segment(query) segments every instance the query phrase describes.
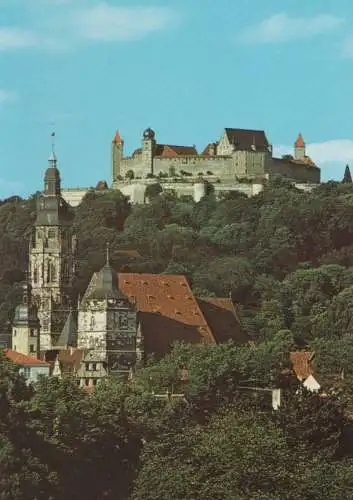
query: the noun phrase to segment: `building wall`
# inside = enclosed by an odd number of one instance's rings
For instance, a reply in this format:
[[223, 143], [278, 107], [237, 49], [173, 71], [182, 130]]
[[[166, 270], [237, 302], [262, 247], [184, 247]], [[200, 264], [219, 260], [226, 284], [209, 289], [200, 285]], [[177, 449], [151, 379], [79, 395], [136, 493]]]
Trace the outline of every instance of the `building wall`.
[[12, 342], [13, 350], [22, 354], [30, 356], [37, 357], [40, 349], [38, 335], [40, 334], [36, 328], [28, 328], [30, 327], [20, 325], [16, 326], [14, 325], [12, 329]]
[[27, 383], [36, 383], [38, 380], [40, 376], [44, 376], [48, 377], [50, 374], [50, 366], [48, 365], [39, 366], [35, 365], [36, 366], [21, 366], [19, 370], [19, 373], [23, 374], [25, 378]]
[[106, 351], [107, 312], [106, 314], [105, 301], [90, 301], [89, 305], [84, 310], [80, 309], [78, 315], [77, 347], [80, 349], [93, 349], [98, 352]]

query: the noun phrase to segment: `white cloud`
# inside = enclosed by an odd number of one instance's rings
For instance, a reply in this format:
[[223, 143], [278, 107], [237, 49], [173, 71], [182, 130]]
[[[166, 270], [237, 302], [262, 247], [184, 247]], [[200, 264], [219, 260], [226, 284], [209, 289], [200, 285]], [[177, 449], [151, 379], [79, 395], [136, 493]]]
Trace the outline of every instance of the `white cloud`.
[[11, 101], [15, 99], [15, 95], [14, 92], [7, 91], [2, 89], [0, 89], [0, 106], [1, 106], [5, 103]]
[[177, 13], [167, 7], [124, 7], [112, 6], [105, 2], [96, 2], [88, 7], [86, 2], [62, 0], [55, 0], [55, 5], [47, 0], [36, 0], [36, 5], [32, 4], [27, 22], [28, 28], [24, 29], [12, 27], [0, 26], [0, 50], [17, 49], [36, 46], [44, 49], [55, 50], [67, 49], [78, 44], [91, 41], [96, 42], [120, 42], [138, 40], [154, 32], [160, 31], [175, 23], [179, 19]]
[[348, 35], [343, 42], [342, 49], [342, 56], [345, 58], [353, 58], [353, 35]]
[[4, 50], [13, 49], [24, 48], [34, 46], [38, 44], [39, 40], [36, 34], [30, 30], [22, 29], [14, 27], [0, 27], [0, 51]]
[[110, 6], [106, 3], [101, 3], [90, 8], [82, 9], [73, 13], [72, 20], [72, 26], [76, 33], [81, 39], [101, 41], [126, 41], [138, 39], [152, 32], [158, 31], [167, 27], [168, 23], [172, 21], [173, 14], [169, 9], [154, 7], [116, 7]]
[[284, 42], [312, 37], [318, 35], [337, 29], [344, 21], [343, 19], [335, 16], [324, 14], [318, 15], [310, 18], [290, 17], [284, 13], [277, 13], [259, 23], [259, 24], [251, 26], [246, 29], [239, 35], [238, 40], [244, 43], [271, 43]]

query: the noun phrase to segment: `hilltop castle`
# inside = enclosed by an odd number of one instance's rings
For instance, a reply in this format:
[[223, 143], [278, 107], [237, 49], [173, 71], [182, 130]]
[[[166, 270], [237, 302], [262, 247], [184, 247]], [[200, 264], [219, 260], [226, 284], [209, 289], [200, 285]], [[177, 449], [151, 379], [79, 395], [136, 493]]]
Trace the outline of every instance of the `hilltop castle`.
[[179, 146], [157, 143], [154, 130], [147, 128], [143, 134], [141, 147], [135, 150], [130, 157], [124, 156], [124, 142], [118, 131], [112, 142], [112, 186], [119, 189], [119, 183], [127, 178], [144, 179], [155, 176], [161, 178], [191, 177], [204, 176], [215, 177], [222, 181], [235, 181], [239, 179], [264, 179], [280, 176], [295, 182], [320, 183], [320, 170], [306, 153], [305, 143], [300, 133], [294, 145], [294, 156], [287, 155], [281, 158], [274, 158], [272, 154], [272, 147], [267, 138], [264, 131], [226, 128], [218, 142], [208, 144], [200, 155], [194, 146]]
[[[120, 190], [133, 203], [145, 203], [149, 201], [146, 195], [148, 185], [158, 182], [164, 192], [174, 192], [178, 196], [186, 195], [192, 197], [197, 203], [205, 194], [207, 182], [213, 185], [215, 195], [219, 198], [222, 194], [232, 191], [240, 191], [249, 196], [255, 195], [262, 190], [264, 181], [276, 178], [283, 178], [295, 184], [299, 189], [310, 190], [320, 182], [320, 169], [306, 153], [306, 147], [303, 137], [299, 134], [294, 144], [293, 154], [277, 158], [273, 156], [272, 146], [269, 142], [264, 131], [226, 128], [218, 142], [208, 144], [199, 155], [195, 146], [180, 146], [158, 143], [154, 131], [150, 127], [144, 131], [140, 147], [133, 152], [131, 156], [124, 156], [124, 140], [117, 131], [111, 143], [111, 188]], [[72, 206], [78, 205], [90, 188], [69, 188], [62, 191], [63, 198]], [[108, 189], [108, 183], [100, 181], [95, 188], [101, 190]]]

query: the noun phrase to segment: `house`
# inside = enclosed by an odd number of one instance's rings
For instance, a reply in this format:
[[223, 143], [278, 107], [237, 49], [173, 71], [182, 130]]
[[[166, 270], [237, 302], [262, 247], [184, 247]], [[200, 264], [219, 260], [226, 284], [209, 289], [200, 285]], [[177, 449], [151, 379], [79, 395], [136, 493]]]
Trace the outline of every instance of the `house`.
[[297, 378], [302, 383], [305, 388], [311, 392], [315, 392], [320, 390], [321, 386], [315, 378], [314, 373], [312, 362], [315, 353], [304, 351], [295, 351], [290, 353], [290, 358], [292, 365], [293, 371]]
[[42, 360], [14, 351], [10, 349], [4, 349], [3, 351], [6, 357], [12, 361], [15, 364], [19, 366], [19, 373], [24, 376], [28, 384], [37, 382], [40, 376], [50, 376], [50, 364]]

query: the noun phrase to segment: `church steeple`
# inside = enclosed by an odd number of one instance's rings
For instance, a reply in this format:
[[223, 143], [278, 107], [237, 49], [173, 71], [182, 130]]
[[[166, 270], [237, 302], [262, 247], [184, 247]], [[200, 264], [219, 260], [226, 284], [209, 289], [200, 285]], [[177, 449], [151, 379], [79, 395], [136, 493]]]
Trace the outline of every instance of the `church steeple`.
[[41, 350], [51, 349], [53, 339], [55, 340], [60, 332], [62, 324], [65, 318], [61, 318], [63, 308], [66, 306], [72, 283], [74, 268], [74, 239], [71, 226], [72, 214], [67, 204], [61, 196], [60, 175], [58, 168], [54, 145], [55, 132], [52, 136], [52, 150], [49, 160], [49, 164], [44, 177], [44, 191], [37, 199], [37, 212], [29, 250], [29, 264], [33, 296], [38, 306], [38, 314], [41, 325]]
[[55, 152], [55, 144], [54, 140], [55, 136], [55, 132], [53, 132], [51, 136], [52, 138], [52, 151], [49, 157], [48, 162], [48, 167], [45, 174], [44, 183], [44, 195], [59, 196], [61, 195], [61, 184], [60, 173], [57, 167], [57, 158]]

